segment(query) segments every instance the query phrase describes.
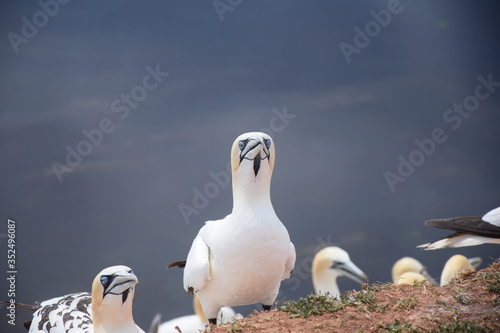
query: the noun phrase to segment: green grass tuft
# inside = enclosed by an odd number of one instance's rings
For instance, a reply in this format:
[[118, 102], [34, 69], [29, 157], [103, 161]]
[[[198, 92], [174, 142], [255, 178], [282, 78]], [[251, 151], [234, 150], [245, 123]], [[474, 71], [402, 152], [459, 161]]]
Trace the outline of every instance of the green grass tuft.
[[453, 322], [439, 325], [438, 330], [432, 330], [431, 333], [484, 333], [493, 332], [492, 330], [486, 327], [481, 326], [472, 321], [455, 321]]
[[290, 313], [290, 317], [294, 318], [298, 317], [303, 318], [307, 318], [312, 315], [321, 315], [327, 312], [334, 312], [344, 308], [346, 305], [342, 302], [336, 299], [323, 295], [310, 295], [310, 296], [293, 301], [293, 300], [284, 302], [282, 306], [279, 307], [279, 310]]
[[384, 330], [381, 332], [400, 333], [414, 333], [421, 332], [416, 328], [414, 328], [411, 324], [407, 323], [403, 323], [396, 319], [392, 323], [384, 325], [378, 323], [379, 329]]

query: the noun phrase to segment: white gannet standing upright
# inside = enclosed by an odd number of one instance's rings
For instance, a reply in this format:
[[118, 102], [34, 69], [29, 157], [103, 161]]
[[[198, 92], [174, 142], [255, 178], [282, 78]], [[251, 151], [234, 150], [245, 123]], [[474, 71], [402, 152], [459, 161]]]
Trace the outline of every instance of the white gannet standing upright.
[[500, 244], [500, 207], [492, 210], [483, 216], [461, 217], [442, 219], [437, 219], [425, 221], [425, 225], [457, 231], [454, 234], [433, 242], [420, 245], [417, 247], [426, 250], [431, 250], [443, 248], [450, 248], [472, 246], [488, 243]]
[[257, 132], [241, 134], [233, 143], [231, 153], [233, 208], [231, 214], [220, 220], [206, 222], [194, 240], [186, 260], [184, 274], [184, 289], [191, 295], [198, 293], [205, 314], [211, 324], [216, 324], [216, 317], [221, 307], [262, 303], [263, 310], [269, 310], [277, 297], [281, 280], [289, 278], [294, 266], [296, 256], [294, 246], [291, 242], [287, 230], [275, 213], [270, 196], [270, 185], [275, 159], [275, 150], [273, 141], [268, 134]]
[[367, 275], [362, 271], [351, 261], [347, 252], [341, 248], [332, 246], [324, 248], [315, 255], [312, 265], [312, 274], [313, 284], [316, 294], [327, 294], [330, 296], [335, 298], [340, 296], [340, 292], [336, 280], [340, 276], [345, 276], [361, 284], [362, 283], [367, 281]]
[[[178, 327], [182, 333], [195, 333], [205, 329], [208, 324], [208, 320], [203, 312], [199, 299], [199, 295], [195, 294], [193, 298], [193, 307], [196, 314], [188, 315], [172, 319], [159, 325], [158, 333], [176, 333], [180, 332], [175, 328]], [[236, 316], [236, 315], [233, 309], [229, 307], [222, 307], [217, 317], [218, 323], [226, 323]]]
[[440, 286], [444, 286], [448, 284], [453, 278], [457, 278], [460, 274], [466, 271], [475, 271], [475, 269], [468, 259], [465, 256], [457, 254], [448, 259], [443, 269], [440, 280]]
[[139, 281], [131, 269], [125, 266], [112, 266], [101, 271], [95, 278], [92, 285], [92, 294], [86, 293], [71, 294], [42, 302], [40, 308], [34, 313], [29, 332], [37, 332], [64, 333], [68, 332], [97, 333], [145, 333], [135, 324], [132, 314], [132, 308], [135, 286]]

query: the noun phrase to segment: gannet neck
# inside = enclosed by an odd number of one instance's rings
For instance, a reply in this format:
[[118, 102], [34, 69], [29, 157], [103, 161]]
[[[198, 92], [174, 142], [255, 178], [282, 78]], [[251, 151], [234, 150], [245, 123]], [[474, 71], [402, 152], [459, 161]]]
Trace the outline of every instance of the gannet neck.
[[338, 286], [336, 280], [338, 276], [333, 270], [329, 269], [326, 269], [317, 271], [313, 274], [313, 283], [316, 294], [321, 295], [328, 295], [334, 298], [340, 296], [340, 291]]
[[250, 132], [241, 135], [233, 142], [231, 153], [232, 181], [233, 195], [233, 210], [243, 209], [262, 209], [262, 207], [272, 208], [270, 193], [270, 187], [272, 174], [274, 166], [275, 154], [274, 143], [269, 135], [259, 132]]
[[133, 273], [131, 269], [125, 266], [113, 266], [105, 269], [99, 273], [93, 281], [92, 290], [92, 316], [95, 333], [116, 333], [120, 332], [135, 333], [140, 332], [137, 327], [134, 321], [132, 311], [132, 305], [135, 286], [138, 282], [137, 278]]

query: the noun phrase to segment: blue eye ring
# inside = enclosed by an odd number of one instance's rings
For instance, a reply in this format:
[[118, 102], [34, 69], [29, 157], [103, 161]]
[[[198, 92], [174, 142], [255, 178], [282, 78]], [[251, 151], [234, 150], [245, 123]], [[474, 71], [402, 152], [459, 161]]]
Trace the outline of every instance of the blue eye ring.
[[266, 139], [265, 141], [265, 145], [267, 148], [268, 150], [271, 146], [271, 140], [270, 139]]
[[246, 142], [242, 140], [243, 141], [239, 141], [238, 144], [239, 149], [242, 150], [245, 148], [246, 144]]
[[110, 276], [108, 275], [103, 275], [100, 277], [100, 281], [104, 288], [107, 288], [108, 284], [109, 286], [110, 280]]

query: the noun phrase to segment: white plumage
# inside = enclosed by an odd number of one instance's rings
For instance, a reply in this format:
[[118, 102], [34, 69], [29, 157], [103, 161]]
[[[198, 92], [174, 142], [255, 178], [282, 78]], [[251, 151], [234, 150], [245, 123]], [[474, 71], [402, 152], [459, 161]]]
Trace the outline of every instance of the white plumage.
[[266, 133], [252, 132], [240, 135], [233, 143], [231, 154], [233, 201], [232, 213], [221, 220], [209, 221], [200, 230], [193, 242], [187, 258], [184, 274], [184, 288], [191, 294], [198, 293], [204, 312], [211, 323], [215, 323], [215, 319], [220, 308], [224, 306], [236, 306], [257, 303], [262, 303], [265, 309], [269, 309], [276, 299], [281, 281], [289, 277], [295, 262], [295, 249], [290, 240], [287, 230], [276, 215], [270, 197], [270, 183], [274, 165], [275, 155], [274, 142]]

